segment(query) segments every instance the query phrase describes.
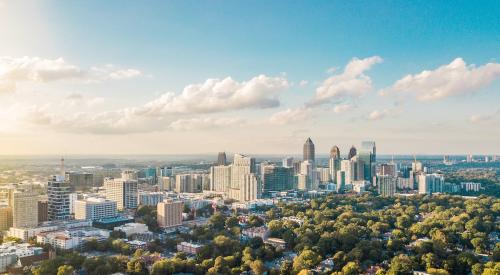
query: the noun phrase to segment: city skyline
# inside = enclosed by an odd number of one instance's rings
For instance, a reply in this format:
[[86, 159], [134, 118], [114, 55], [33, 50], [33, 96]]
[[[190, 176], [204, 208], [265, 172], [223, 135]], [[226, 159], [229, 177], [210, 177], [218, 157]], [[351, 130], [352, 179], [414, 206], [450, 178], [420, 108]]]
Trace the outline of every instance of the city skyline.
[[0, 155], [59, 155], [210, 154], [214, 152], [245, 152], [249, 154], [300, 155], [304, 140], [311, 136], [317, 155], [327, 155], [335, 144], [344, 156], [353, 144], [359, 151], [362, 140], [375, 140], [379, 155], [403, 154], [500, 155], [500, 109], [496, 103], [500, 101], [499, 20], [500, 4], [496, 1], [458, 2], [452, 7], [445, 3], [367, 2], [320, 2], [314, 7], [299, 2], [199, 3], [185, 1], [159, 2], [146, 6], [139, 3], [110, 1], [104, 5], [96, 1], [62, 3], [55, 1], [0, 1], [0, 120]]

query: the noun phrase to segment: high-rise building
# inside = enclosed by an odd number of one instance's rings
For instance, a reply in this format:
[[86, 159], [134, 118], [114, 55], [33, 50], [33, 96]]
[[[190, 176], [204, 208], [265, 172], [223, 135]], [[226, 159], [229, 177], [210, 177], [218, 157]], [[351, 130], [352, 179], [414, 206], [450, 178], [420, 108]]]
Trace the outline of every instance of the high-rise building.
[[164, 200], [165, 196], [163, 192], [157, 192], [143, 191], [139, 191], [139, 204], [142, 205], [155, 206], [160, 202]]
[[444, 180], [444, 176], [440, 174], [429, 174], [421, 173], [423, 174], [418, 175], [418, 190], [419, 194], [426, 194], [430, 195], [434, 193], [441, 193], [443, 192]]
[[159, 181], [158, 185], [160, 191], [173, 191], [175, 188], [175, 181], [173, 177], [167, 176], [163, 176]]
[[40, 223], [48, 221], [48, 201], [46, 200], [41, 200], [37, 202], [38, 214], [38, 223]]
[[203, 186], [205, 181], [207, 182], [209, 181], [209, 177], [205, 174], [178, 174], [176, 175], [175, 186], [175, 192], [180, 193], [198, 193], [203, 191]]
[[358, 154], [360, 159], [364, 162], [364, 179], [368, 181], [371, 181], [375, 173], [376, 153], [376, 149], [375, 142], [373, 141], [363, 141], [361, 145], [361, 149]]
[[173, 168], [169, 166], [166, 166], [160, 169], [160, 173], [161, 177], [170, 177], [174, 175], [173, 170]]
[[0, 231], [5, 231], [9, 230], [9, 228], [13, 227], [13, 220], [12, 209], [9, 205], [5, 204], [1, 204], [3, 205], [0, 205]]
[[284, 191], [293, 189], [294, 185], [293, 168], [289, 167], [280, 167], [273, 164], [268, 164], [263, 167], [262, 175], [263, 191], [264, 193], [272, 191]]
[[129, 180], [110, 178], [104, 178], [104, 190], [105, 188], [106, 199], [117, 202], [117, 210], [129, 209], [133, 209], [137, 208], [138, 204], [138, 182], [134, 180]]
[[212, 166], [210, 169], [210, 189], [211, 191], [220, 192], [224, 192], [224, 193], [228, 192], [231, 181], [231, 166], [221, 165], [217, 166]]
[[395, 195], [397, 183], [397, 178], [393, 176], [387, 175], [381, 175], [377, 177], [377, 181], [378, 193], [382, 196], [387, 197], [391, 197]]
[[92, 187], [94, 185], [94, 181], [93, 174], [91, 173], [71, 172], [66, 172], [66, 178], [74, 189], [84, 189]]
[[330, 151], [330, 158], [333, 159], [339, 159], [341, 158], [340, 153], [340, 151], [338, 146], [333, 146]]
[[123, 170], [121, 173], [121, 178], [124, 180], [138, 180], [138, 174], [136, 170]]
[[66, 181], [64, 176], [54, 176], [48, 183], [47, 189], [48, 201], [48, 220], [51, 221], [65, 220], [69, 220], [71, 216], [70, 211], [70, 196], [69, 198], [70, 191], [70, 187], [69, 182]]
[[293, 168], [293, 158], [291, 157], [287, 157], [282, 160], [282, 167], [289, 168]]
[[11, 207], [12, 209], [13, 227], [19, 228], [22, 227], [34, 227], [38, 225], [38, 194], [34, 192], [33, 193], [30, 187], [29, 189], [17, 190], [11, 193], [12, 195], [11, 201], [12, 203]]
[[338, 172], [337, 170], [336, 181], [336, 187], [337, 193], [341, 193], [345, 191], [346, 179], [346, 175], [345, 171], [343, 171], [339, 170]]
[[299, 176], [299, 180], [298, 189], [306, 191], [309, 191], [318, 190], [318, 177], [317, 172], [314, 161], [310, 161], [306, 160], [301, 163], [301, 168]]
[[224, 152], [219, 152], [218, 154], [217, 165], [220, 166], [225, 166], [227, 164], [226, 153]]
[[308, 138], [303, 146], [303, 161], [309, 161], [314, 162], [315, 160], [315, 148], [314, 144], [310, 138]]
[[228, 192], [229, 197], [240, 201], [240, 191], [243, 187], [245, 175], [250, 174], [256, 175], [256, 168], [255, 159], [244, 155], [238, 154], [234, 155], [233, 163], [231, 169], [231, 183], [229, 189], [229, 194]]
[[393, 163], [385, 163], [380, 166], [380, 175], [382, 175], [393, 176], [393, 177], [397, 176], [397, 174], [396, 165]]
[[473, 162], [474, 160], [473, 156], [474, 155], [470, 154], [468, 155], [467, 156], [466, 162], [467, 161], [469, 163]]
[[372, 163], [376, 162], [376, 146], [374, 141], [363, 141], [361, 144], [361, 151], [369, 152], [371, 157], [371, 161]]
[[354, 144], [350, 149], [348, 154], [347, 159], [351, 159], [353, 157], [357, 155], [357, 150], [354, 146]]
[[108, 200], [101, 198], [88, 198], [84, 200], [77, 200], [75, 203], [75, 219], [92, 220], [97, 220], [99, 219], [115, 217], [117, 213], [117, 202], [115, 201]]
[[157, 221], [159, 226], [165, 228], [181, 225], [182, 221], [183, 203], [180, 201], [176, 201], [168, 199], [162, 202], [158, 203], [157, 208]]

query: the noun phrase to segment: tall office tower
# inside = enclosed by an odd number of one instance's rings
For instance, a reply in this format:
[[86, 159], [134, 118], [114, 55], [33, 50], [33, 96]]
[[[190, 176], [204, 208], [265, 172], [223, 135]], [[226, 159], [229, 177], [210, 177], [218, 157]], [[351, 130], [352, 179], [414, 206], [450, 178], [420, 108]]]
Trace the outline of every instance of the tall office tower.
[[386, 175], [382, 175], [377, 177], [377, 181], [378, 193], [382, 196], [386, 197], [390, 197], [394, 196], [396, 190], [397, 182], [397, 178], [393, 176]]
[[40, 223], [48, 221], [48, 201], [44, 200], [37, 202], [38, 214], [38, 223]]
[[371, 181], [375, 173], [376, 153], [376, 149], [375, 142], [373, 141], [363, 141], [361, 145], [361, 149], [358, 155], [359, 155], [360, 159], [364, 162], [364, 179], [370, 181]]
[[101, 198], [89, 198], [84, 200], [77, 200], [75, 203], [75, 219], [88, 220], [98, 220], [98, 219], [115, 217], [117, 214], [117, 202], [115, 201], [108, 200]]
[[231, 166], [219, 165], [221, 166], [212, 166], [210, 169], [210, 189], [211, 191], [228, 193], [226, 192], [228, 192], [231, 181]]
[[485, 163], [489, 162], [489, 156], [484, 156], [484, 161]]
[[473, 162], [474, 160], [473, 155], [469, 154], [468, 156], [467, 154], [467, 160], [465, 160], [469, 163]]
[[294, 175], [296, 175], [300, 173], [301, 167], [301, 161], [297, 161], [299, 160], [293, 162], [293, 167]]
[[340, 159], [341, 158], [340, 153], [339, 147], [337, 146], [333, 146], [330, 151], [330, 158], [336, 159]]
[[0, 231], [5, 231], [9, 230], [10, 227], [13, 227], [13, 221], [12, 208], [7, 204], [4, 204], [0, 205]]
[[66, 172], [66, 178], [69, 182], [72, 187], [79, 190], [87, 188], [92, 187], [94, 183], [93, 174], [91, 173], [70, 172], [69, 172]]
[[305, 181], [306, 182], [299, 182], [299, 189], [301, 190], [308, 191], [317, 190], [319, 186], [318, 185], [318, 179], [317, 172], [314, 161], [310, 161], [306, 160], [301, 163], [301, 170], [299, 175], [300, 175], [299, 179], [300, 181], [302, 177]]
[[176, 226], [182, 225], [182, 221], [183, 203], [180, 201], [175, 201], [171, 199], [167, 199], [157, 204], [157, 220], [160, 227], [165, 228]]
[[345, 160], [342, 160], [341, 163], [340, 171], [344, 172], [345, 185], [346, 184], [352, 184], [352, 183], [354, 180], [354, 165], [351, 164], [354, 163], [350, 160], [349, 159]]
[[175, 188], [175, 181], [173, 177], [165, 176], [164, 176], [159, 179], [158, 187], [160, 191], [173, 191]]
[[334, 183], [336, 183], [336, 179], [337, 171], [341, 170], [340, 169], [341, 158], [340, 160], [340, 158], [336, 159], [337, 158], [330, 158], [328, 162], [328, 168], [331, 179]]
[[246, 175], [251, 174], [255, 175], [256, 171], [255, 159], [244, 155], [239, 154], [235, 154], [233, 162], [231, 169], [231, 183], [229, 189], [229, 194], [228, 192], [229, 197], [237, 200], [241, 200], [240, 197], [241, 192], [240, 191], [243, 187]]
[[121, 178], [124, 180], [138, 180], [138, 172], [135, 170], [123, 170], [121, 173]]
[[160, 173], [161, 177], [169, 177], [173, 176], [173, 168], [169, 166], [165, 166], [165, 167], [160, 168]]
[[287, 157], [282, 160], [282, 167], [291, 168], [293, 168], [293, 158], [291, 157]]
[[224, 152], [219, 152], [218, 155], [217, 164], [218, 166], [225, 165], [227, 164], [226, 153]]
[[262, 190], [261, 182], [260, 178], [255, 175], [254, 173], [249, 173], [251, 174], [247, 174], [243, 175], [242, 183], [241, 187], [239, 191], [239, 196], [238, 200], [241, 201], [253, 201], [260, 198], [261, 196], [261, 188]]
[[47, 189], [48, 201], [48, 220], [51, 221], [65, 220], [69, 220], [71, 216], [70, 211], [70, 196], [69, 198], [70, 191], [70, 187], [69, 182], [65, 181], [64, 176], [54, 176], [48, 183]]
[[365, 161], [358, 155], [357, 155], [350, 159], [352, 172], [351, 179], [353, 181], [367, 180], [366, 179], [364, 172], [365, 174], [365, 166], [366, 168]]
[[345, 171], [338, 170], [336, 176], [336, 185], [337, 193], [342, 193], [345, 189], [346, 179], [346, 175]]
[[273, 164], [269, 164], [263, 167], [262, 175], [263, 191], [265, 193], [272, 191], [284, 191], [293, 189], [294, 186], [293, 168], [289, 167], [280, 167]]
[[178, 174], [177, 176], [176, 174], [175, 187], [175, 191], [178, 193], [195, 193], [202, 192], [203, 190], [203, 186], [205, 174]]
[[413, 163], [412, 161], [412, 168], [411, 168], [414, 173], [422, 172], [424, 170], [424, 166], [423, 166], [422, 162], [416, 161], [416, 159]]
[[138, 204], [138, 182], [134, 180], [130, 180], [110, 178], [104, 178], [104, 186], [106, 197], [106, 199], [117, 202], [117, 210], [129, 209], [133, 209], [137, 208]]
[[313, 143], [311, 139], [309, 137], [304, 144], [303, 147], [303, 161], [309, 161], [314, 162], [315, 160], [315, 148]]
[[357, 150], [354, 145], [350, 148], [347, 158], [348, 160], [357, 155]]
[[12, 209], [13, 227], [19, 228], [22, 227], [34, 227], [38, 225], [38, 195], [29, 188], [22, 190], [17, 190], [12, 193], [12, 203], [11, 207]]
[[380, 175], [387, 176], [393, 176], [393, 177], [397, 176], [397, 174], [396, 165], [393, 163], [385, 163], [387, 164], [382, 164], [380, 167]]
[[427, 174], [421, 173], [423, 174], [418, 175], [418, 190], [419, 194], [426, 194], [430, 195], [434, 193], [439, 193], [443, 192], [444, 178], [444, 176], [440, 174]]

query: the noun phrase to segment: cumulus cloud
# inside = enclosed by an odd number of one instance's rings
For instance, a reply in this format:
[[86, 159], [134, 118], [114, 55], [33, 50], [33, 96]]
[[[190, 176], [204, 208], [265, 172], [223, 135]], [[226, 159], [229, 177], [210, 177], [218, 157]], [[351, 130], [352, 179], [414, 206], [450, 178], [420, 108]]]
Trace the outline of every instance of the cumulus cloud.
[[352, 109], [354, 106], [351, 104], [347, 104], [347, 103], [345, 104], [338, 104], [333, 107], [333, 111], [336, 113], [343, 113], [347, 111]]
[[87, 97], [82, 94], [78, 93], [72, 93], [68, 95], [64, 98], [65, 105], [66, 104], [70, 106], [81, 106], [83, 105], [91, 107], [94, 106], [101, 104], [105, 101], [104, 98], [100, 97]]
[[274, 114], [269, 118], [269, 122], [273, 124], [279, 125], [283, 125], [288, 124], [293, 122], [302, 121], [307, 119], [311, 117], [312, 113], [310, 108], [304, 107], [301, 107], [297, 108], [293, 108], [295, 109], [290, 108], [283, 111], [278, 112]]
[[95, 67], [88, 71], [84, 70], [77, 66], [66, 62], [63, 58], [51, 59], [46, 59], [38, 57], [14, 57], [4, 56], [0, 58], [0, 92], [11, 92], [15, 91], [19, 83], [26, 82], [41, 82], [43, 83], [64, 80], [71, 80], [78, 79], [88, 81], [93, 81], [107, 79], [122, 79], [140, 76], [141, 72], [135, 69], [124, 69], [116, 68], [112, 65], [108, 65], [102, 68]]
[[467, 94], [476, 92], [481, 88], [486, 86], [500, 76], [500, 64], [496, 63], [488, 63], [478, 67], [474, 65], [467, 65], [462, 58], [457, 58], [450, 63], [439, 67], [433, 70], [426, 70], [414, 75], [407, 75], [394, 83], [391, 87], [381, 90], [380, 94], [383, 95], [394, 92], [407, 93], [411, 93], [415, 94], [416, 98], [421, 101], [429, 101], [442, 99], [447, 97]]
[[245, 120], [238, 118], [222, 118], [205, 117], [201, 118], [196, 118], [180, 119], [172, 122], [169, 126], [172, 130], [181, 131], [204, 130], [208, 130], [227, 127], [232, 126], [238, 126], [244, 124]]
[[204, 83], [196, 84], [191, 84], [185, 87], [181, 93], [177, 94], [169, 92], [137, 109], [136, 107], [136, 113], [140, 115], [156, 116], [166, 114], [207, 113], [213, 113], [234, 110], [238, 110], [250, 108], [269, 108], [276, 107], [280, 105], [279, 95], [290, 86], [288, 82], [284, 77], [269, 77], [265, 75], [259, 75], [247, 81], [241, 82], [236, 81], [229, 77], [222, 79], [207, 79]]
[[[364, 94], [368, 91], [372, 89], [372, 83], [371, 78], [364, 74], [368, 70], [374, 65], [383, 62], [382, 58], [378, 56], [374, 56], [363, 59], [353, 58], [345, 67], [343, 72], [331, 76], [325, 80], [323, 82], [316, 90], [315, 96], [310, 104], [314, 105], [326, 103], [333, 99], [340, 100], [358, 97]], [[333, 72], [330, 69], [329, 72]]]
[[368, 115], [366, 118], [369, 120], [374, 120], [372, 121], [379, 120], [386, 118], [390, 113], [390, 111], [386, 109], [382, 110], [375, 110], [368, 114]]

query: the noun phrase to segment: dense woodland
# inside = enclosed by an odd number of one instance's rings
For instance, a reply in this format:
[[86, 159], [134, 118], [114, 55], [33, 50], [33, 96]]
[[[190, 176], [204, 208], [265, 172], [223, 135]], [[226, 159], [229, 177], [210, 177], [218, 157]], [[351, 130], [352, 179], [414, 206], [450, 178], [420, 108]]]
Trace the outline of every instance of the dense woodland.
[[[252, 274], [310, 274], [314, 271], [320, 274], [359, 274], [370, 270], [380, 274], [411, 274], [416, 270], [436, 274], [500, 274], [500, 243], [495, 243], [494, 235], [500, 233], [500, 199], [484, 196], [477, 199], [467, 199], [457, 196], [419, 196], [403, 198], [387, 198], [370, 195], [359, 196], [341, 195], [332, 195], [305, 203], [281, 204], [266, 211], [264, 215], [252, 216], [244, 227], [267, 225], [271, 232], [271, 237], [282, 238], [287, 242], [287, 248], [283, 251], [266, 244], [259, 237], [241, 242], [240, 235], [242, 228], [237, 216], [215, 213], [206, 226], [194, 228], [190, 234], [179, 234], [177, 238], [150, 244], [147, 250], [132, 251], [118, 239], [110, 239], [107, 243], [94, 245], [91, 249], [116, 252], [119, 256], [85, 258], [75, 253], [66, 252], [52, 260], [46, 261], [31, 272], [35, 274], [70, 274], [74, 270], [82, 269], [89, 274], [108, 274], [116, 272], [126, 272], [130, 274], [171, 274], [175, 273], [214, 274], [239, 274], [245, 272]], [[189, 256], [179, 252], [170, 258], [161, 258], [158, 252], [175, 251], [175, 244], [183, 240], [199, 242], [205, 245], [198, 255]], [[333, 259], [334, 265], [333, 270], [317, 269], [326, 258]], [[281, 218], [293, 215], [302, 220], [301, 224]]]

